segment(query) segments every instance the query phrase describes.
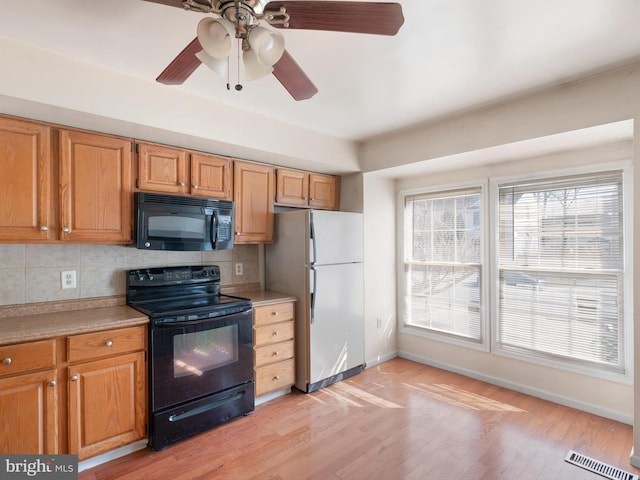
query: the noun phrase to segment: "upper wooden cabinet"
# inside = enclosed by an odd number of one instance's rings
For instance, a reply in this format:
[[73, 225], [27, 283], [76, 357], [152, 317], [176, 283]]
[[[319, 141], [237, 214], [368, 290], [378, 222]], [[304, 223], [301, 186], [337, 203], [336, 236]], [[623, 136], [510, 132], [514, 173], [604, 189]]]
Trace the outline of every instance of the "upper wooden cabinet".
[[138, 187], [142, 190], [149, 190], [153, 191], [179, 194], [188, 192], [187, 177], [187, 152], [181, 149], [160, 145], [139, 142], [135, 145], [138, 156]]
[[53, 214], [52, 209], [53, 205], [51, 193], [52, 185], [51, 127], [42, 124], [14, 119], [0, 117], [0, 240], [17, 241], [45, 241], [55, 237], [55, 230], [52, 220]]
[[336, 210], [339, 209], [339, 177], [328, 175], [307, 172], [299, 170], [283, 168], [278, 168], [276, 176], [277, 180], [276, 197], [276, 203], [280, 205]]
[[235, 240], [235, 244], [259, 243], [269, 243], [273, 241], [274, 208], [275, 181], [274, 166], [235, 160], [234, 165]]
[[311, 173], [309, 180], [309, 206], [313, 208], [338, 210], [340, 205], [339, 177], [321, 174]]
[[138, 188], [142, 190], [189, 195], [231, 200], [232, 172], [231, 159], [214, 155], [190, 151], [163, 145], [139, 142], [136, 147], [138, 158]]
[[194, 152], [190, 154], [190, 164], [191, 194], [205, 197], [232, 200], [232, 163], [231, 159], [214, 155]]
[[60, 130], [59, 139], [60, 157], [59, 161], [60, 193], [60, 227], [62, 240], [74, 242], [109, 243], [131, 243], [132, 236], [132, 142], [128, 139], [72, 130]]

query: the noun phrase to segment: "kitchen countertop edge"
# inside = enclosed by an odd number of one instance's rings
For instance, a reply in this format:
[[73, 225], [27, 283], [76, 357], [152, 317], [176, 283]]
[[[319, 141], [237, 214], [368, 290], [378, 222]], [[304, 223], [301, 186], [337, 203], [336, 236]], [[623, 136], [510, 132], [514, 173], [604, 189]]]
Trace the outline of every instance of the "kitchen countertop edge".
[[[78, 308], [77, 302], [71, 305], [69, 310], [65, 310], [60, 306], [65, 302], [52, 302], [51, 311], [47, 311], [47, 303], [38, 304], [34, 313], [28, 310], [21, 312], [16, 310], [9, 313], [23, 313], [6, 316], [0, 315], [0, 345], [6, 345], [98, 331], [148, 324], [149, 320], [144, 314], [126, 305], [120, 304], [122, 299], [117, 299], [110, 302], [106, 302], [98, 307]], [[241, 290], [230, 294], [250, 299], [254, 307], [263, 306], [292, 301], [296, 301], [295, 297], [290, 295], [276, 292], [260, 290]]]

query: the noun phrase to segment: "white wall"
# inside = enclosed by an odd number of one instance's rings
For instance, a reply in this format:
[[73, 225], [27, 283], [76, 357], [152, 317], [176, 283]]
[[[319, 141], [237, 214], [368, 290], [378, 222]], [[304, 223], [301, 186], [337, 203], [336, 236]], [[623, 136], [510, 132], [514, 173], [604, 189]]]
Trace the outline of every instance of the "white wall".
[[364, 257], [365, 287], [365, 357], [367, 365], [373, 365], [396, 356], [397, 329], [395, 296], [388, 294], [396, 290], [395, 268], [396, 264], [395, 256], [388, 254], [395, 251], [395, 189], [393, 180], [372, 176], [364, 176], [364, 234], [365, 238]]
[[[469, 112], [400, 132], [396, 132], [370, 139], [362, 144], [362, 166], [364, 172], [381, 172], [391, 176], [396, 175], [392, 167], [401, 167], [396, 174], [401, 175], [405, 165], [419, 166], [423, 173], [428, 171], [430, 160], [442, 167], [442, 158], [468, 152], [623, 120], [634, 119], [633, 138], [640, 138], [640, 66], [636, 65], [550, 90], [518, 98], [498, 105]], [[546, 368], [495, 358], [483, 352], [471, 352], [440, 343], [399, 333], [399, 350], [412, 354], [421, 354], [424, 359], [462, 370], [466, 369], [502, 381], [531, 384], [547, 393], [576, 404], [586, 403], [585, 407], [625, 418], [634, 423], [634, 445], [636, 453], [640, 451], [640, 328], [634, 328], [634, 387], [629, 387], [619, 384], [592, 383], [585, 378], [572, 377], [570, 381], [571, 389], [562, 385], [570, 377], [551, 372]], [[640, 310], [636, 305], [640, 300], [640, 209], [635, 209], [632, 215], [635, 243], [628, 267], [633, 270], [633, 300], [630, 306], [633, 311], [634, 326], [638, 325]], [[439, 178], [425, 177], [417, 181], [400, 181], [398, 185], [406, 185], [464, 178], [466, 171], [457, 171]], [[640, 192], [640, 151], [635, 148], [632, 155], [633, 167], [633, 192]], [[389, 249], [381, 260], [385, 262], [396, 253]], [[640, 457], [631, 457], [634, 464], [640, 465]], [[394, 219], [389, 216], [379, 221], [390, 222]], [[539, 165], [525, 167], [536, 171]], [[554, 379], [550, 381], [545, 378], [552, 373]], [[395, 297], [390, 291], [386, 297]], [[413, 175], [420, 169], [414, 168]]]

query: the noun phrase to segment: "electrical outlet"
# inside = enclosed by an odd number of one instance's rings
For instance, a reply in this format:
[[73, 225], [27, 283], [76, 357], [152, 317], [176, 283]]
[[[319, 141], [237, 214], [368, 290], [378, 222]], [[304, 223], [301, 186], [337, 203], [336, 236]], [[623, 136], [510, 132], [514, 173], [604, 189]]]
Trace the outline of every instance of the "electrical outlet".
[[243, 274], [243, 264], [241, 263], [236, 263], [235, 266], [235, 275], [238, 276], [242, 276]]
[[76, 281], [76, 270], [72, 271], [61, 271], [61, 289], [73, 289], [77, 288]]

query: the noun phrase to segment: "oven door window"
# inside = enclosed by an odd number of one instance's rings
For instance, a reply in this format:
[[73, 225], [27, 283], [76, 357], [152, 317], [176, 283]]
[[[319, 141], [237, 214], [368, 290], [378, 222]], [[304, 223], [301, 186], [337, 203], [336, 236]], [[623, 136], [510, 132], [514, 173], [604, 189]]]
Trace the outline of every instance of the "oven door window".
[[173, 373], [174, 379], [193, 375], [199, 377], [206, 372], [238, 361], [239, 356], [238, 329], [238, 325], [228, 325], [223, 327], [196, 332], [173, 335]]
[[209, 217], [205, 215], [196, 216], [182, 215], [154, 215], [148, 217], [147, 233], [149, 239], [176, 240], [192, 240], [205, 241], [207, 233], [207, 224]]
[[218, 392], [243, 383], [253, 380], [253, 331], [252, 310], [186, 325], [160, 327], [156, 326], [151, 328], [150, 350], [151, 354], [151, 398], [153, 411]]

